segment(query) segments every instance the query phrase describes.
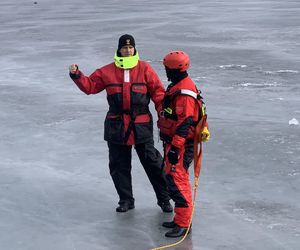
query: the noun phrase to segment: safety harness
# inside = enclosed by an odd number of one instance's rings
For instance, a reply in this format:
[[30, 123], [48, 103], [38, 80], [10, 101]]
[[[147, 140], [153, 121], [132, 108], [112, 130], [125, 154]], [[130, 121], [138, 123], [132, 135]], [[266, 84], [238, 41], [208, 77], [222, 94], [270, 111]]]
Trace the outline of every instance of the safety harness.
[[[193, 97], [197, 104], [199, 109], [198, 114], [198, 118], [197, 120], [192, 122], [194, 123], [191, 125], [195, 128], [198, 126], [201, 120], [205, 115], [206, 117], [206, 108], [205, 104], [201, 95], [201, 91], [199, 90], [198, 89], [198, 93], [188, 89], [181, 89], [169, 95], [166, 95], [164, 99], [163, 108], [161, 112], [160, 113], [159, 121], [160, 131], [160, 139], [165, 142], [167, 143], [171, 143], [172, 142], [172, 138], [169, 134], [173, 132], [174, 134], [175, 125], [178, 118], [171, 107], [171, 103], [176, 97], [180, 95], [184, 95]], [[201, 140], [201, 136], [197, 138], [200, 143]]]

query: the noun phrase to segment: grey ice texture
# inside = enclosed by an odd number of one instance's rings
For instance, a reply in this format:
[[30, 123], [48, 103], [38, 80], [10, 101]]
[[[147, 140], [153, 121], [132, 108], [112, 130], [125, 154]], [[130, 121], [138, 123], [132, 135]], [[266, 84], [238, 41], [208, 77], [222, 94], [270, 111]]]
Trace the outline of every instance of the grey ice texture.
[[[189, 74], [202, 91], [207, 107], [212, 140], [204, 145], [204, 153], [192, 233], [183, 243], [171, 249], [194, 250], [300, 250], [300, 125], [288, 125], [291, 119], [300, 119], [300, 2], [296, 0], [230, 0], [226, 1], [192, 0], [181, 1], [169, 0], [100, 0], [39, 0], [35, 2], [27, 0], [1, 0], [0, 9], [0, 250], [145, 250], [177, 241], [164, 237], [165, 229], [161, 227], [161, 222], [172, 219], [172, 215], [163, 214], [157, 205], [152, 188], [134, 152], [133, 155], [133, 187], [136, 200], [136, 208], [125, 214], [115, 213], [118, 198], [109, 174], [107, 145], [103, 138], [103, 121], [107, 110], [106, 93], [86, 97], [68, 77], [68, 65], [76, 62], [85, 74], [90, 75], [96, 68], [112, 62], [119, 35], [130, 32], [135, 38], [141, 59], [148, 61], [158, 73], [164, 84], [168, 84], [162, 64], [162, 57], [171, 50], [183, 50], [190, 55], [191, 63]], [[154, 136], [157, 148], [163, 150], [155, 128]], [[191, 181], [194, 174], [191, 166]]]

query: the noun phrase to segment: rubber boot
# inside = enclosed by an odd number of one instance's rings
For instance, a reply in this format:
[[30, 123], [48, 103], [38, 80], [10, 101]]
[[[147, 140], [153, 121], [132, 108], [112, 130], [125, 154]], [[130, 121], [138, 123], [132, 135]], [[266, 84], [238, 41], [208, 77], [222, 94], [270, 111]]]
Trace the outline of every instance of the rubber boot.
[[[174, 238], [184, 236], [187, 231], [188, 228], [182, 227], [180, 227], [176, 225], [174, 228], [167, 232], [166, 232], [165, 236], [167, 237], [171, 237]], [[188, 235], [191, 231], [191, 227], [188, 232]]]
[[120, 205], [116, 208], [116, 212], [126, 212], [131, 209], [134, 209], [135, 208], [134, 204], [132, 204], [125, 202], [127, 203], [123, 203], [119, 204]]
[[173, 222], [175, 221], [170, 221], [172, 222], [163, 222], [162, 226], [168, 228], [174, 228], [178, 225]]

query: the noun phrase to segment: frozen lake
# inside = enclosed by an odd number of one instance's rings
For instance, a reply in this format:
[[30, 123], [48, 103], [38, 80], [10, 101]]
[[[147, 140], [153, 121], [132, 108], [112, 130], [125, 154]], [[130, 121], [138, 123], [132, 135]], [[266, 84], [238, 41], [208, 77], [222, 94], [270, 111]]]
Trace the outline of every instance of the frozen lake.
[[[69, 77], [68, 65], [75, 62], [88, 75], [97, 68], [112, 61], [119, 36], [126, 33], [134, 35], [141, 59], [148, 61], [158, 73], [167, 87], [167, 83], [162, 62], [163, 56], [171, 50], [181, 49], [191, 56], [191, 68], [188, 72], [202, 91], [207, 105], [212, 138], [210, 142], [204, 145], [204, 157], [193, 223], [193, 231], [183, 243], [172, 249], [185, 250], [299, 250], [300, 244], [300, 125], [288, 125], [293, 118], [300, 122], [300, 2], [296, 0], [226, 1], [191, 0], [183, 1], [157, 0], [153, 1], [139, 0], [129, 1], [109, 0], [66, 1], [50, 0], [31, 1], [25, 0], [2, 0], [0, 4], [0, 209], [0, 250], [145, 250], [177, 241], [163, 236], [166, 230], [160, 226], [163, 221], [172, 219], [172, 215], [163, 214], [157, 205], [151, 186], [135, 154], [133, 156], [133, 187], [136, 200], [136, 208], [125, 214], [117, 214], [115, 210], [118, 198], [109, 174], [107, 145], [103, 138], [103, 122], [107, 109], [105, 92], [91, 97], [87, 96], [78, 90]], [[157, 148], [162, 149], [155, 133]]]

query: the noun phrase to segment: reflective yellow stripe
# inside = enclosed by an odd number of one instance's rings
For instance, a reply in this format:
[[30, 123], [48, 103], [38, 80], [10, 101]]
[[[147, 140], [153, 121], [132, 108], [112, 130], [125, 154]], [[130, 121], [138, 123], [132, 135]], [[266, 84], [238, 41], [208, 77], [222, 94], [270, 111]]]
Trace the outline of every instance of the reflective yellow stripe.
[[202, 104], [201, 111], [202, 111], [202, 115], [203, 117], [206, 113], [206, 106], [203, 102]]
[[163, 110], [169, 114], [172, 114], [172, 110], [169, 106], [168, 108], [166, 108]]

